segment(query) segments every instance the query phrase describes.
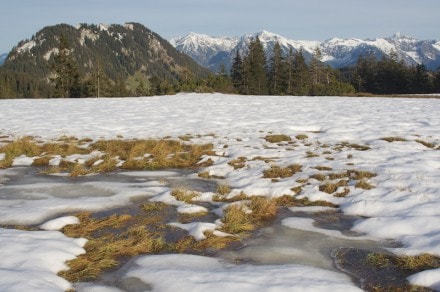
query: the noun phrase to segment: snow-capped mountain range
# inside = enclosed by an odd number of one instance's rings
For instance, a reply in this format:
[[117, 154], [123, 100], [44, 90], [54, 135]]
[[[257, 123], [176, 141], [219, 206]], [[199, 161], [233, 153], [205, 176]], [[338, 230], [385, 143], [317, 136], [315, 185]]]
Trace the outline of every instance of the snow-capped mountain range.
[[397, 54], [398, 58], [409, 65], [424, 64], [428, 69], [435, 70], [440, 66], [440, 41], [430, 40], [420, 40], [397, 33], [393, 37], [385, 38], [368, 39], [364, 40], [355, 38], [345, 39], [333, 38], [323, 42], [315, 41], [292, 40], [276, 34], [263, 30], [261, 32], [234, 38], [228, 37], [213, 37], [201, 34], [191, 33], [185, 36], [171, 39], [170, 42], [178, 51], [185, 53], [191, 57], [201, 65], [215, 71], [222, 63], [229, 69], [233, 57], [238, 49], [241, 54], [245, 53], [247, 45], [252, 38], [258, 37], [269, 57], [274, 46], [278, 41], [286, 55], [292, 48], [294, 52], [302, 49], [307, 60], [314, 54], [316, 48], [319, 48], [322, 54], [321, 60], [335, 68], [339, 68], [352, 65], [356, 63], [359, 56], [373, 55], [379, 58], [393, 54]]

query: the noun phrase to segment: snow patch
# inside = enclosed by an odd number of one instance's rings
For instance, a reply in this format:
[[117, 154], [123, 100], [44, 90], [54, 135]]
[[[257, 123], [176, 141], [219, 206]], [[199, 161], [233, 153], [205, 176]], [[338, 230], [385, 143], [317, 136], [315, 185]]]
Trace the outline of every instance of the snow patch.
[[57, 218], [49, 221], [39, 226], [40, 229], [49, 231], [53, 231], [60, 230], [64, 227], [68, 225], [72, 225], [79, 224], [79, 220], [77, 217], [73, 216], [67, 216], [65, 217]]
[[59, 49], [58, 48], [54, 48], [50, 50], [44, 54], [43, 58], [47, 61], [49, 61], [49, 60], [54, 53], [55, 55], [59, 53]]
[[36, 46], [36, 41], [32, 40], [30, 41], [29, 41], [23, 44], [19, 47], [17, 48], [17, 52], [21, 54], [21, 53], [28, 52], [34, 47]]
[[160, 255], [142, 257], [136, 261], [136, 266], [127, 272], [125, 277], [135, 277], [141, 279], [144, 283], [153, 285], [155, 291], [189, 291], [198, 292], [207, 291], [218, 292], [231, 291], [250, 292], [277, 291], [327, 291], [363, 291], [353, 285], [348, 276], [326, 270], [298, 265], [235, 265], [226, 263], [214, 258], [191, 255]]
[[62, 233], [55, 231], [24, 231], [5, 229], [0, 229], [0, 259], [0, 291], [65, 291], [71, 289], [72, 285], [64, 279], [58, 276], [57, 273], [67, 268], [65, 262], [73, 259], [86, 251], [82, 248], [86, 244], [86, 239], [74, 239], [66, 237]]

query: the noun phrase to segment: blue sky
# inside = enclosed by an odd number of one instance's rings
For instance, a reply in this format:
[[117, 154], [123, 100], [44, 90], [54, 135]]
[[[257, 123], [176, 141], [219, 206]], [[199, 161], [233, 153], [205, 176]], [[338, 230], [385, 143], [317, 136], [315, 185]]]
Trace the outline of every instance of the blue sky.
[[386, 37], [398, 32], [421, 39], [431, 39], [440, 40], [440, 0], [279, 0], [109, 0], [77, 0], [73, 1], [57, 0], [12, 0], [0, 4], [0, 53], [7, 52], [21, 40], [28, 38], [45, 26], [63, 23], [75, 25], [79, 23], [111, 23], [139, 22], [168, 39], [175, 36], [184, 35], [191, 31], [216, 36], [238, 36], [259, 31], [265, 29], [292, 39], [313, 40], [325, 40], [333, 37], [346, 38], [354, 37], [363, 38]]

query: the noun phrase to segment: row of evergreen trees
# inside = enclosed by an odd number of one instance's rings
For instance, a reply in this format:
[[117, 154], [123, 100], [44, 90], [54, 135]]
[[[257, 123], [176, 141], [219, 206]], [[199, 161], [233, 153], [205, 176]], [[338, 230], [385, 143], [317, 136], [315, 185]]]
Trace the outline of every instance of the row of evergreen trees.
[[234, 87], [238, 93], [242, 94], [263, 95], [261, 94], [280, 95], [340, 95], [354, 92], [354, 88], [348, 83], [342, 82], [338, 71], [333, 69], [329, 66], [324, 64], [320, 61], [321, 53], [317, 48], [311, 62], [306, 62], [302, 50], [295, 52], [291, 49], [286, 57], [283, 53], [280, 44], [276, 44], [273, 49], [273, 53], [271, 58], [267, 58], [263, 47], [258, 38], [251, 40], [248, 48], [248, 52], [243, 58], [237, 50], [234, 58], [231, 70], [231, 77]]
[[423, 64], [419, 64], [415, 66], [408, 66], [403, 61], [399, 61], [397, 55], [393, 53], [390, 57], [384, 57], [378, 60], [375, 56], [368, 56], [360, 57], [354, 67], [345, 69], [343, 74], [346, 80], [352, 84], [358, 92], [366, 92], [376, 94], [415, 94], [440, 93], [440, 70], [434, 72], [427, 70]]

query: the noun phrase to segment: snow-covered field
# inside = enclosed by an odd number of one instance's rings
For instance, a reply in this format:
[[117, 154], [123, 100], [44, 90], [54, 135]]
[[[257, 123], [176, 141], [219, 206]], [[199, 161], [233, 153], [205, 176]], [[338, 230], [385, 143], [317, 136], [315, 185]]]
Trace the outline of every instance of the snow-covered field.
[[[211, 175], [223, 176], [233, 190], [231, 195], [243, 192], [249, 195], [280, 196], [284, 194], [294, 195], [292, 188], [299, 185], [298, 180], [308, 178], [319, 172], [316, 166], [326, 166], [335, 172], [347, 170], [369, 171], [378, 174], [367, 182], [375, 187], [369, 191], [349, 185], [349, 194], [342, 198], [319, 191], [319, 182], [313, 179], [303, 185], [300, 197], [306, 197], [313, 201], [324, 200], [337, 204], [344, 213], [366, 217], [353, 225], [353, 230], [370, 239], [398, 241], [402, 247], [391, 249], [394, 253], [412, 255], [427, 253], [440, 256], [440, 99], [407, 99], [330, 97], [287, 97], [241, 96], [214, 94], [181, 94], [176, 96], [110, 99], [0, 100], [0, 135], [9, 139], [30, 135], [42, 140], [54, 139], [63, 135], [94, 139], [122, 137], [127, 138], [149, 138], [176, 137], [188, 134], [192, 135], [191, 142], [213, 143], [218, 156], [210, 157], [215, 163], [204, 170]], [[233, 291], [326, 291], [331, 290], [340, 291], [359, 290], [346, 275], [314, 267], [295, 265], [235, 265], [204, 257], [183, 255], [143, 256], [126, 272], [126, 278], [137, 277], [153, 287], [155, 291], [174, 291], [178, 284], [179, 289], [191, 291]], [[7, 185], [7, 178], [20, 172], [21, 168], [0, 170], [0, 224], [41, 224], [58, 214], [71, 210], [87, 209], [96, 210], [129, 204], [130, 198], [142, 196], [160, 199], [168, 195], [170, 191], [158, 182], [140, 182], [136, 184], [98, 183], [71, 184], [59, 186], [52, 183], [41, 183], [19, 186]], [[69, 288], [70, 284], [55, 275], [64, 267], [64, 262], [83, 252], [84, 241], [68, 238], [55, 230], [65, 223], [72, 224], [75, 218], [68, 217], [42, 226], [48, 231], [31, 232], [0, 229], [0, 291], [61, 291]], [[272, 165], [285, 166], [300, 163], [303, 167], [301, 172], [275, 182], [263, 177], [263, 172]], [[440, 290], [440, 269], [420, 273], [411, 277], [410, 282]], [[309, 221], [288, 218], [282, 223], [286, 226], [341, 237], [340, 233], [317, 228]], [[291, 136], [295, 144], [267, 142], [264, 137], [270, 134], [283, 134]], [[238, 157], [246, 157], [246, 167], [235, 169], [227, 163]], [[100, 196], [78, 194], [77, 187], [92, 194], [101, 189]], [[398, 137], [406, 141], [386, 142], [383, 137]], [[350, 145], [367, 145], [369, 150], [361, 151]], [[28, 164], [30, 160], [21, 158], [15, 165]], [[56, 188], [71, 190], [69, 194], [60, 194]], [[271, 158], [271, 162], [267, 163], [255, 157]], [[308, 136], [303, 140], [294, 139], [299, 134]], [[420, 142], [433, 143], [433, 149]]]

